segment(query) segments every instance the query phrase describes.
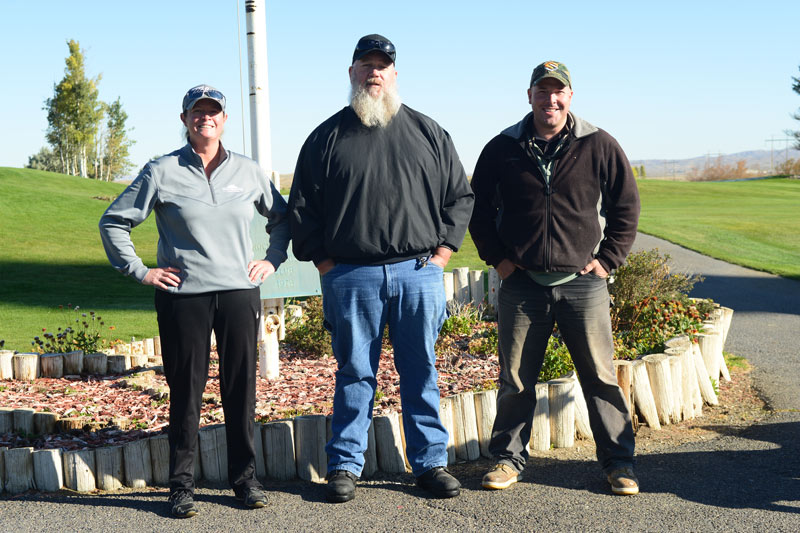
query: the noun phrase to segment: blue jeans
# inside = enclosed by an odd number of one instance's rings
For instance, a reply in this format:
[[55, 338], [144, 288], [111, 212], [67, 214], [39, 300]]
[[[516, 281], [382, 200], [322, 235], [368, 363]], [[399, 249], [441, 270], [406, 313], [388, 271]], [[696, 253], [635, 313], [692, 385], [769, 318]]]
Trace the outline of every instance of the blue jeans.
[[603, 469], [609, 471], [617, 467], [633, 465], [634, 436], [628, 409], [613, 367], [613, 344], [609, 308], [610, 301], [605, 279], [590, 273], [558, 286], [548, 287], [537, 284], [523, 271], [517, 270], [503, 281], [498, 296], [498, 336], [500, 363], [500, 387], [497, 400], [497, 414], [493, 427], [489, 450], [496, 460], [520, 471], [524, 468], [528, 455], [525, 447], [530, 439], [535, 402], [535, 389], [548, 340], [556, 323], [570, 353], [585, 396], [598, 459]]
[[363, 466], [377, 383], [376, 379], [384, 329], [387, 323], [394, 352], [394, 363], [400, 378], [400, 389], [407, 456], [413, 472], [417, 476], [437, 466], [446, 466], [448, 434], [439, 417], [439, 396], [434, 346], [445, 317], [445, 298], [441, 268], [431, 263], [408, 260], [398, 263], [374, 266], [338, 264], [322, 277], [323, 306], [326, 325], [331, 334], [333, 352], [338, 364], [335, 387], [332, 421], [332, 437], [325, 447], [328, 457], [328, 471], [346, 470], [360, 477]]

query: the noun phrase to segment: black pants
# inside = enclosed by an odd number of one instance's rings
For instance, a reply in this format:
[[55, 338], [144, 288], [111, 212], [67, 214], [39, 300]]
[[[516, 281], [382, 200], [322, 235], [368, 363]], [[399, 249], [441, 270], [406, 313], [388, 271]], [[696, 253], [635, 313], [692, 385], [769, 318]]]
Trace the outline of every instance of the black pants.
[[211, 330], [215, 331], [219, 358], [220, 389], [226, 429], [229, 484], [236, 490], [259, 485], [255, 475], [254, 424], [257, 327], [260, 310], [259, 290], [255, 288], [179, 296], [156, 289], [155, 302], [161, 340], [165, 376], [170, 389], [170, 423], [168, 432], [170, 449], [170, 489], [194, 489], [194, 458], [197, 446], [201, 403], [208, 375]]

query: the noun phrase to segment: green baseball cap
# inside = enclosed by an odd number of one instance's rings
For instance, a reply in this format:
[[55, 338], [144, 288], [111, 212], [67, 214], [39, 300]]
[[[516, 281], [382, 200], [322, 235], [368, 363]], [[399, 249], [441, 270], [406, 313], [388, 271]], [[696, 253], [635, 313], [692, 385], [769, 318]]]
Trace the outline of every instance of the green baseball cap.
[[571, 88], [571, 79], [570, 74], [566, 66], [562, 63], [555, 61], [547, 61], [538, 65], [533, 71], [530, 84], [531, 87], [535, 85], [544, 78], [553, 78], [561, 82], [566, 86]]

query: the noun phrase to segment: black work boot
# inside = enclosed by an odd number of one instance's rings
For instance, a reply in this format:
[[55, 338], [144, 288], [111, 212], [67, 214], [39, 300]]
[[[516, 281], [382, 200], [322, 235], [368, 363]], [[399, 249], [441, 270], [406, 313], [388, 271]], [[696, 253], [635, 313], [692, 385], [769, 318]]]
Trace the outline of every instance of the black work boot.
[[343, 470], [334, 470], [326, 475], [327, 483], [325, 489], [325, 493], [327, 501], [333, 503], [341, 503], [349, 501], [353, 499], [355, 495], [355, 489], [357, 478], [353, 473]]
[[171, 511], [172, 515], [178, 518], [187, 518], [195, 516], [197, 513], [197, 508], [194, 502], [192, 490], [187, 489], [177, 489], [172, 492], [169, 498], [169, 501], [172, 505]]
[[459, 495], [461, 486], [458, 480], [454, 477], [443, 467], [434, 467], [416, 478], [417, 485], [424, 489], [437, 498], [451, 498]]
[[235, 493], [235, 498], [240, 501], [247, 507], [253, 509], [266, 507], [267, 501], [266, 495], [261, 487], [256, 486], [254, 487], [245, 487], [234, 491]]

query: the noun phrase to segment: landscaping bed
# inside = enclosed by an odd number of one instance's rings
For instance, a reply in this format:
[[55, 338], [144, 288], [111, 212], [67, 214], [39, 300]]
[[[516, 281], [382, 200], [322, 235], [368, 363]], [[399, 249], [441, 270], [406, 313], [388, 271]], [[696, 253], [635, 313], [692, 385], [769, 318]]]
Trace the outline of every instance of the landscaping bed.
[[[0, 446], [73, 449], [97, 447], [147, 437], [164, 431], [168, 424], [168, 390], [162, 373], [151, 370], [127, 375], [42, 378], [31, 381], [0, 381], [0, 408], [24, 408], [50, 412], [73, 419], [69, 433], [42, 435], [10, 434], [0, 435]], [[678, 335], [696, 335], [714, 308], [713, 302], [691, 300], [686, 296], [697, 278], [670, 272], [668, 258], [653, 251], [630, 255], [627, 264], [617, 271], [617, 279], [610, 287], [615, 304], [612, 310], [617, 358], [634, 359], [643, 354], [663, 351], [667, 340]], [[330, 339], [323, 325], [321, 298], [311, 298], [304, 302], [301, 318], [288, 320], [285, 340], [280, 349], [280, 375], [275, 381], [257, 378], [256, 417], [259, 422], [312, 414], [330, 415], [334, 393], [336, 362], [330, 355]], [[499, 373], [496, 326], [482, 305], [459, 304], [450, 307], [451, 315], [445, 322], [436, 348], [440, 390], [443, 397], [495, 387]], [[392, 363], [391, 345], [386, 337], [376, 381], [375, 414], [400, 411], [399, 378]], [[211, 364], [201, 414], [201, 427], [225, 421], [219, 396], [218, 358], [212, 351]], [[548, 381], [572, 371], [572, 361], [557, 331], [548, 346], [540, 381]], [[722, 386], [717, 377], [712, 377], [713, 386]]]
[[[79, 378], [39, 378], [32, 382], [14, 380], [0, 381], [0, 408], [29, 408], [56, 413], [61, 417], [79, 417], [85, 421], [84, 428], [66, 433], [42, 436], [0, 435], [0, 447], [32, 446], [39, 449], [56, 448], [70, 450], [118, 444], [164, 432], [168, 423], [168, 389], [163, 373], [150, 370], [122, 376], [86, 376]], [[259, 421], [292, 417], [302, 414], [331, 414], [337, 365], [333, 357], [311, 357], [284, 344], [281, 351], [279, 378], [274, 380], [257, 379], [256, 398], [256, 416]], [[451, 396], [461, 392], [484, 388], [496, 382], [499, 370], [496, 356], [463, 354], [443, 355], [437, 359], [441, 396]], [[400, 410], [399, 379], [388, 350], [384, 350], [380, 360], [375, 407], [376, 414]], [[210, 369], [201, 412], [201, 427], [224, 421], [219, 395], [218, 360], [216, 352], [212, 352]]]
[[[9, 381], [0, 382], [0, 405], [11, 408], [30, 407], [38, 411], [47, 409], [62, 416], [72, 416], [84, 410], [88, 426], [95, 429], [30, 438], [9, 434], [0, 436], [0, 447], [60, 448], [70, 450], [120, 444], [164, 432], [168, 419], [168, 403], [156, 398], [159, 390], [140, 390], [141, 384], [167, 387], [161, 375], [140, 377], [134, 374], [126, 378], [122, 376], [81, 379], [39, 379], [32, 383]], [[732, 382], [720, 382], [720, 406], [705, 406], [703, 417], [662, 427], [658, 432], [642, 424], [637, 430], [637, 447], [669, 445], [712, 438], [726, 431], [752, 425], [768, 415], [765, 405], [752, 385], [750, 367], [739, 357], [730, 369]], [[257, 377], [257, 414], [266, 418], [280, 418], [306, 412], [330, 414], [333, 393], [335, 362], [332, 358], [316, 359], [306, 357], [287, 348], [281, 359], [281, 377], [271, 382]], [[498, 368], [496, 358], [461, 357], [454, 366], [441, 359], [439, 383], [443, 397], [478, 388], [497, 379]], [[399, 410], [399, 392], [390, 354], [383, 353], [378, 379], [381, 399], [375, 401], [376, 413]], [[212, 364], [202, 411], [202, 426], [222, 421], [221, 406], [218, 401], [217, 366]], [[569, 458], [594, 454], [593, 441], [577, 440], [575, 448], [564, 448], [548, 451]]]

